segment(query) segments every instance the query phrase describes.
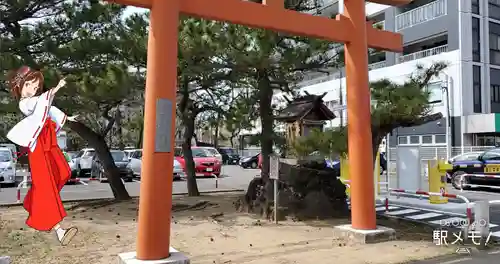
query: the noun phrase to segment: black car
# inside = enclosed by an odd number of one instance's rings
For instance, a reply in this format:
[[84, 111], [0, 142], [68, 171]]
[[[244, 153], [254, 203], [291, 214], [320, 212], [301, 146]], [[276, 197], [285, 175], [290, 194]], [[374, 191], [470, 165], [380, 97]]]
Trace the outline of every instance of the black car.
[[228, 147], [221, 147], [217, 149], [218, 151], [222, 156], [222, 158], [223, 164], [227, 164], [229, 165], [234, 164], [238, 164], [240, 160], [240, 157], [236, 150], [232, 148]]
[[241, 158], [239, 163], [241, 167], [246, 168], [250, 168], [254, 169], [258, 168], [258, 158], [260, 154], [260, 153], [254, 156], [249, 157]]
[[[131, 169], [127, 167], [129, 161], [128, 157], [124, 151], [118, 150], [110, 150], [111, 154], [115, 164], [119, 170], [121, 178], [125, 181], [132, 181], [134, 176]], [[91, 178], [95, 178], [102, 182], [107, 180], [102, 163], [96, 155], [95, 155], [92, 162], [91, 174]]]
[[497, 178], [488, 178], [483, 176], [496, 176], [500, 175], [500, 148], [496, 148], [480, 153], [465, 153], [464, 157], [454, 158], [449, 162], [453, 165], [453, 169], [447, 172], [450, 176], [453, 187], [457, 189], [461, 189], [461, 183], [462, 175], [467, 174], [475, 174], [479, 176], [470, 176], [463, 178], [465, 184], [487, 185], [500, 184], [500, 180]]

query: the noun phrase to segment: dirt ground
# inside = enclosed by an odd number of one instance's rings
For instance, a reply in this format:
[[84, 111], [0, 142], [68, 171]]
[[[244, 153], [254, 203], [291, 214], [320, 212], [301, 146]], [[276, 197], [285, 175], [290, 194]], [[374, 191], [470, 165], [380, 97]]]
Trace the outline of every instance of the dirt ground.
[[[244, 214], [236, 212], [232, 203], [236, 198], [236, 194], [222, 194], [198, 197], [175, 197], [172, 242], [173, 247], [187, 254], [193, 264], [255, 264], [259, 263], [274, 264], [309, 264], [324, 263], [326, 258], [342, 264], [383, 263], [402, 263], [412, 260], [434, 257], [451, 253], [455, 248], [438, 247], [432, 244], [432, 229], [414, 224], [384, 220], [380, 220], [379, 224], [397, 228], [398, 240], [383, 243], [367, 245], [353, 244], [333, 237], [332, 226], [347, 223], [347, 219], [341, 220], [298, 222], [290, 220], [282, 221], [279, 225]], [[118, 263], [117, 254], [135, 250], [137, 206], [137, 200], [119, 203], [93, 202], [70, 203], [65, 205], [69, 215], [65, 221], [65, 225], [75, 225], [81, 230], [71, 244], [65, 247], [59, 245], [53, 233], [38, 232], [27, 228], [24, 224], [26, 213], [22, 207], [0, 207], [0, 255], [11, 255], [14, 264], [31, 264], [36, 263], [59, 264]]]

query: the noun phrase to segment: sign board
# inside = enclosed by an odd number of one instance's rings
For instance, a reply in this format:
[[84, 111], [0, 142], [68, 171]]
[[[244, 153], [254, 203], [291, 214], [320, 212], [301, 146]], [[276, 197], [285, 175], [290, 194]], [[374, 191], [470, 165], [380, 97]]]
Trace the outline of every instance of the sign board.
[[279, 157], [275, 155], [270, 155], [270, 175], [269, 173], [270, 179], [277, 180], [279, 177]]
[[155, 143], [155, 152], [160, 153], [171, 152], [171, 133], [173, 133], [171, 124], [172, 118], [176, 118], [173, 114], [173, 106], [172, 101], [163, 98], [159, 98], [156, 102], [156, 120]]

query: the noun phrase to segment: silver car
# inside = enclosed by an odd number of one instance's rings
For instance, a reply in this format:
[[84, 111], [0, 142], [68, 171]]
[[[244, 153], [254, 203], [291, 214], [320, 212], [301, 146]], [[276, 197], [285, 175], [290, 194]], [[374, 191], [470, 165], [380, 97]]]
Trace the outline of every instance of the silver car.
[[92, 167], [93, 159], [95, 155], [95, 150], [92, 148], [84, 148], [73, 158], [74, 166], [77, 166], [76, 167], [80, 174], [79, 176], [82, 177], [86, 175], [86, 174], [90, 174]]
[[[132, 170], [134, 176], [140, 178], [141, 173], [142, 157], [142, 150], [135, 150], [134, 152], [130, 154], [129, 161], [127, 167]], [[182, 178], [185, 177], [184, 169], [183, 169], [182, 165], [178, 161], [174, 159], [173, 176], [174, 180], [177, 180]]]
[[0, 148], [0, 183], [5, 184], [14, 185], [16, 181], [16, 167], [15, 160], [12, 154], [12, 151], [8, 148]]

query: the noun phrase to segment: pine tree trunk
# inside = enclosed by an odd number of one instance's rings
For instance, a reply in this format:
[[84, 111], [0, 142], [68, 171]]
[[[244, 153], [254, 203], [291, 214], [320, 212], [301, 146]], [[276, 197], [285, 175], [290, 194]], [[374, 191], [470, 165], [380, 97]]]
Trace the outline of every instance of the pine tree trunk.
[[144, 128], [144, 124], [142, 122], [140, 125], [140, 130], [138, 140], [136, 146], [137, 149], [142, 149], [143, 132]]
[[259, 107], [262, 129], [260, 137], [261, 149], [262, 161], [261, 176], [264, 182], [267, 182], [269, 178], [270, 162], [270, 155], [272, 154], [273, 144], [273, 115], [271, 106], [272, 102], [273, 91], [268, 80], [267, 76], [263, 75], [259, 81]]
[[191, 149], [191, 142], [193, 137], [195, 126], [195, 118], [192, 118], [187, 112], [183, 116], [183, 122], [184, 130], [182, 148], [183, 156], [185, 163], [185, 167], [187, 175], [187, 187], [189, 196], [199, 196], [200, 194], [198, 188], [196, 179], [195, 166]]
[[98, 157], [102, 164], [107, 177], [114, 196], [116, 200], [127, 200], [131, 198], [122, 181], [121, 180], [119, 169], [116, 166], [104, 137], [96, 133], [82, 123], [78, 122], [67, 121], [65, 125], [76, 133], [83, 139], [92, 147], [95, 149], [97, 157]]

